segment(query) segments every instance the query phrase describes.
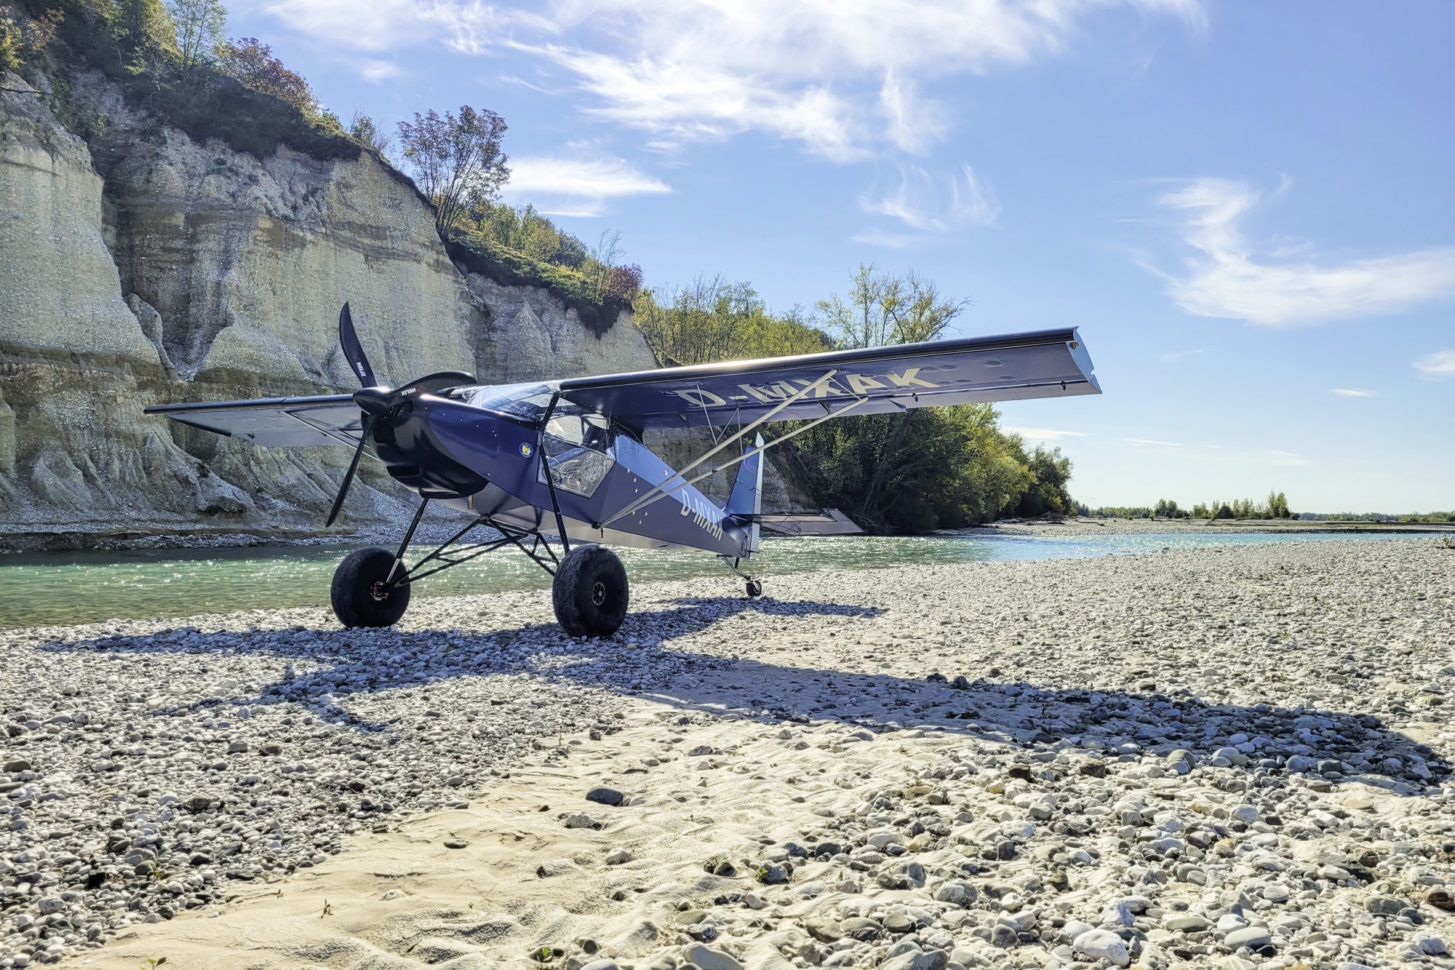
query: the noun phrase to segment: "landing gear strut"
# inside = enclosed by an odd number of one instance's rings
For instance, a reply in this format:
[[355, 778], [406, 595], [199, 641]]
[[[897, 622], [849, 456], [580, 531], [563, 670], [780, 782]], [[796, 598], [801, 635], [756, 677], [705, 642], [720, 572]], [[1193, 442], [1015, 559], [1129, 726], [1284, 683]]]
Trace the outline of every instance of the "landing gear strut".
[[[405, 566], [404, 557], [428, 503], [426, 498], [421, 503], [397, 551], [374, 547], [352, 552], [337, 568], [331, 585], [331, 602], [337, 619], [346, 627], [386, 627], [398, 622], [408, 607], [412, 582], [512, 544], [548, 573], [555, 576], [562, 565], [555, 552], [539, 531], [527, 531], [497, 523], [483, 516], [469, 523], [411, 567]], [[620, 615], [609, 632], [573, 635], [608, 635], [619, 626], [626, 609], [626, 584], [625, 573], [616, 557], [600, 547], [579, 547], [579, 551], [598, 550], [611, 558], [620, 573]], [[480, 525], [488, 525], [501, 533], [501, 537], [487, 542], [462, 546], [456, 544]], [[609, 605], [611, 587], [602, 582], [607, 594], [602, 601], [603, 606]]]
[[740, 569], [742, 558], [731, 558], [727, 556], [719, 556], [721, 560], [727, 568], [739, 577], [745, 580], [746, 594], [749, 598], [757, 598], [762, 596], [763, 590], [762, 581], [743, 571]]

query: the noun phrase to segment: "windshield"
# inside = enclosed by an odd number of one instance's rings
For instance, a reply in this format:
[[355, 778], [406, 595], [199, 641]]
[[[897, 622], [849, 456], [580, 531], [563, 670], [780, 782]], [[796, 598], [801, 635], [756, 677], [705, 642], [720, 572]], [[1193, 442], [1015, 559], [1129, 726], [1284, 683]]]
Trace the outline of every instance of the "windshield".
[[536, 422], [542, 418], [553, 393], [552, 385], [544, 383], [524, 383], [517, 384], [460, 388], [457, 394], [471, 405], [496, 413]]

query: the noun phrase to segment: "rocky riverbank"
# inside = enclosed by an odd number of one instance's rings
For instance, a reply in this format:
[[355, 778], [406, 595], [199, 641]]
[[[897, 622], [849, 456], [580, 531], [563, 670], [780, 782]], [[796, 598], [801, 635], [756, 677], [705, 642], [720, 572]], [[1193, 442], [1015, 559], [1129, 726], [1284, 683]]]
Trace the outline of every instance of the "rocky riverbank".
[[550, 621], [546, 598], [528, 592], [421, 602], [397, 631], [342, 631], [320, 610], [7, 632], [0, 644], [0, 700], [6, 732], [0, 846], [0, 968], [58, 960], [127, 970], [163, 957], [177, 967], [737, 967], [877, 966], [942, 970], [975, 966], [1453, 966], [1455, 823], [1448, 786], [1455, 745], [1448, 707], [1455, 684], [1455, 552], [1429, 540], [1252, 546], [1097, 559], [824, 573], [776, 580], [762, 602], [711, 594], [736, 587], [701, 582], [639, 586], [627, 624], [613, 643], [569, 642]]

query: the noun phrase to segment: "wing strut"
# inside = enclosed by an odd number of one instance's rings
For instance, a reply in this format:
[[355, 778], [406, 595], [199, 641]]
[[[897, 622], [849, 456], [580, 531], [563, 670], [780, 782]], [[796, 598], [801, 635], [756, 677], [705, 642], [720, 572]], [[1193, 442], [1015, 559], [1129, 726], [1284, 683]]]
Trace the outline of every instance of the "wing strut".
[[[794, 430], [755, 447], [739, 456], [716, 465], [669, 489], [664, 488], [675, 478], [681, 478], [685, 473], [728, 444], [739, 439], [755, 428], [757, 424], [771, 417], [771, 412], [758, 421], [733, 435], [716, 448], [710, 451], [645, 495], [631, 506], [614, 515], [603, 523], [603, 527], [621, 517], [664, 498], [669, 490], [690, 486], [716, 473], [764, 452], [826, 421], [844, 414], [868, 402], [869, 397], [860, 397], [842, 407], [827, 413]], [[831, 371], [821, 381], [833, 375]]]
[[[633, 502], [600, 524], [602, 528], [660, 498], [669, 491], [692, 483], [684, 481], [679, 485], [672, 485], [673, 480], [684, 479], [687, 473], [743, 436], [769, 421], [780, 412], [830, 380], [838, 372], [832, 369], [793, 394], [788, 396], [776, 406], [735, 434], [727, 436], [714, 447]], [[699, 475], [694, 481], [716, 472], [720, 468], [715, 468], [703, 475]], [[725, 467], [736, 462], [729, 462]]]

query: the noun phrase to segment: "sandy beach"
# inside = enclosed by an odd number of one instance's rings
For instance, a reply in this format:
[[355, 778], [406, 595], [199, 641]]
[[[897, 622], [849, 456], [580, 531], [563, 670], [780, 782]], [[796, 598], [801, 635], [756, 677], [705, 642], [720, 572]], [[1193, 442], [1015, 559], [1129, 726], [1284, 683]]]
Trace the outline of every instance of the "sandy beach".
[[1455, 745], [1449, 714], [1455, 675], [1455, 551], [1435, 540], [1272, 544], [1034, 563], [1002, 562], [814, 574], [773, 580], [763, 601], [744, 601], [730, 580], [637, 585], [628, 621], [614, 642], [570, 642], [551, 621], [547, 596], [531, 592], [419, 601], [396, 631], [342, 631], [325, 611], [298, 610], [5, 632], [0, 656], [0, 698], [9, 735], [0, 782], [0, 968], [44, 963], [129, 970], [166, 958], [168, 968], [650, 968], [1198, 966], [1259, 967], [1455, 966], [1455, 822], [1449, 785]]

